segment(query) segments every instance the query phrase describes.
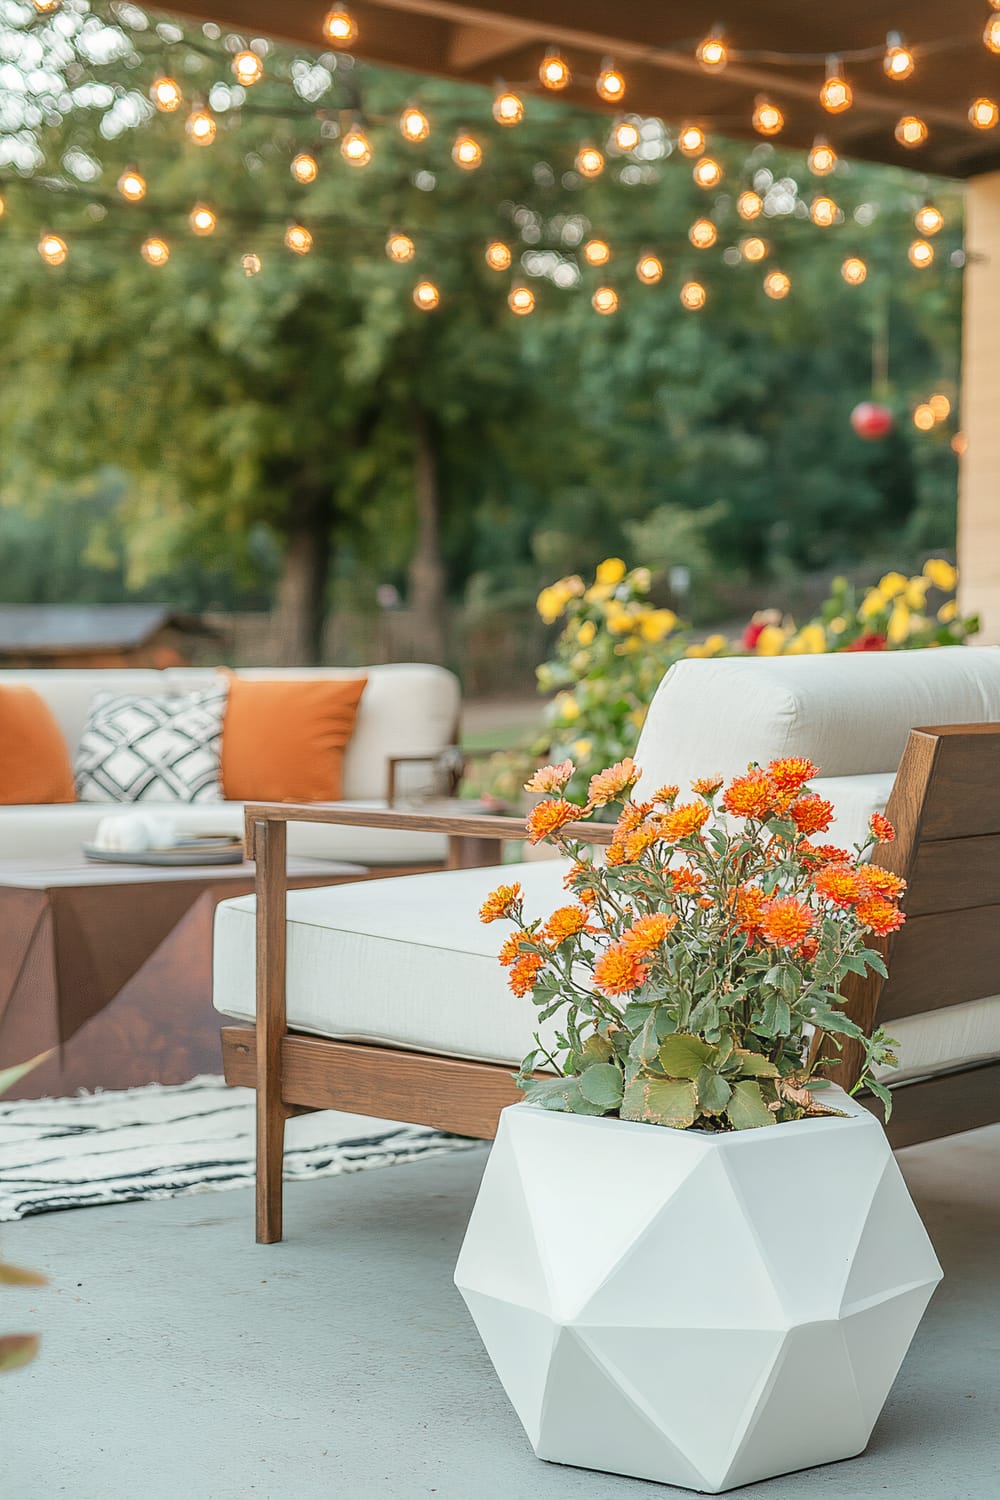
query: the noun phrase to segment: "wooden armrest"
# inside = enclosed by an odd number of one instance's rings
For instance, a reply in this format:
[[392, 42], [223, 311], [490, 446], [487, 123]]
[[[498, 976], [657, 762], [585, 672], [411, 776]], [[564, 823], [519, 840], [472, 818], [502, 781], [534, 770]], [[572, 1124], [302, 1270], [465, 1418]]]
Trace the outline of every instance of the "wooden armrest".
[[[254, 849], [254, 829], [257, 824], [286, 824], [294, 822], [306, 822], [443, 834], [449, 836], [502, 840], [527, 838], [527, 831], [524, 819], [494, 815], [455, 815], [414, 812], [397, 809], [378, 810], [355, 808], [343, 803], [288, 804], [284, 803], [259, 803], [245, 806], [246, 845], [249, 852]], [[589, 844], [609, 845], [613, 836], [613, 825], [575, 821], [562, 829], [563, 836]]]

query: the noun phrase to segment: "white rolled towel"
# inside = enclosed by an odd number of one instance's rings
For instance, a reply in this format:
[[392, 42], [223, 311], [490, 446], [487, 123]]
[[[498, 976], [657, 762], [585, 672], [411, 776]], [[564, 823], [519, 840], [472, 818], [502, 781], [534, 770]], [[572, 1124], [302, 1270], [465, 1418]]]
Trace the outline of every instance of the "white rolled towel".
[[144, 812], [108, 815], [101, 820], [96, 829], [94, 843], [97, 848], [107, 851], [134, 853], [156, 848], [169, 848], [177, 845], [178, 835], [176, 820], [170, 815]]

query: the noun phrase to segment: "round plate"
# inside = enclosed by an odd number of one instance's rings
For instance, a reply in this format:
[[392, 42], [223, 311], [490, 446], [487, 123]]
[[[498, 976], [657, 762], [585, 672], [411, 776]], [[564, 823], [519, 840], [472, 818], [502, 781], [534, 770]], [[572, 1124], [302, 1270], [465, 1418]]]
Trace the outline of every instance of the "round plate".
[[173, 847], [138, 851], [106, 850], [88, 842], [82, 845], [83, 855], [91, 861], [115, 864], [127, 864], [149, 866], [201, 866], [236, 864], [244, 862], [243, 841], [230, 835], [193, 835]]

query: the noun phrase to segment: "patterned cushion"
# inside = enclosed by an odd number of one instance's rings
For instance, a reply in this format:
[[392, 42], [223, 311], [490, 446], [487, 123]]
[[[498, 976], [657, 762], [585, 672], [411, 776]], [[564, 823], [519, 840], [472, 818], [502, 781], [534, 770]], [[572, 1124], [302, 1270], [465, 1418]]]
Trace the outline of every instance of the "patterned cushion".
[[78, 799], [84, 802], [174, 801], [188, 803], [218, 802], [222, 800], [220, 766], [222, 727], [229, 686], [225, 683], [208, 691], [173, 697], [156, 698], [138, 695], [101, 693], [94, 696], [75, 760], [75, 771]]

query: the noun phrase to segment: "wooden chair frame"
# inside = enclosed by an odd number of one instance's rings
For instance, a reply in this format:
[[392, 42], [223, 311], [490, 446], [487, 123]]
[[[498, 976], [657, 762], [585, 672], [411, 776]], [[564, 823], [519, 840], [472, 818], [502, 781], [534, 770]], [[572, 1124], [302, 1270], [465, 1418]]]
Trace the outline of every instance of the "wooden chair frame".
[[[476, 1138], [493, 1139], [500, 1111], [519, 1098], [509, 1067], [402, 1049], [337, 1041], [289, 1031], [286, 1018], [286, 859], [288, 822], [320, 822], [438, 833], [448, 836], [451, 868], [493, 863], [502, 840], [525, 838], [524, 821], [509, 817], [445, 815], [351, 809], [345, 806], [264, 804], [246, 807], [247, 846], [257, 865], [256, 1024], [222, 1028], [226, 1082], [257, 1088], [257, 1240], [269, 1244], [282, 1237], [282, 1171], [285, 1119], [310, 1110], [331, 1109], [396, 1118]], [[890, 979], [850, 977], [845, 989], [849, 1012], [867, 1029], [906, 1016], [992, 995], [1000, 985], [1000, 723], [912, 730], [886, 810], [898, 833], [893, 843], [876, 847], [874, 861], [907, 879], [906, 926], [880, 945], [891, 966]], [[894, 1088], [889, 1137], [895, 1147], [968, 1129], [1000, 1119], [1000, 1060], [904, 1083]], [[580, 822], [565, 829], [566, 834], [598, 846], [611, 842], [611, 826]], [[858, 1075], [859, 1049], [847, 1046], [830, 1075], [850, 1087]]]

